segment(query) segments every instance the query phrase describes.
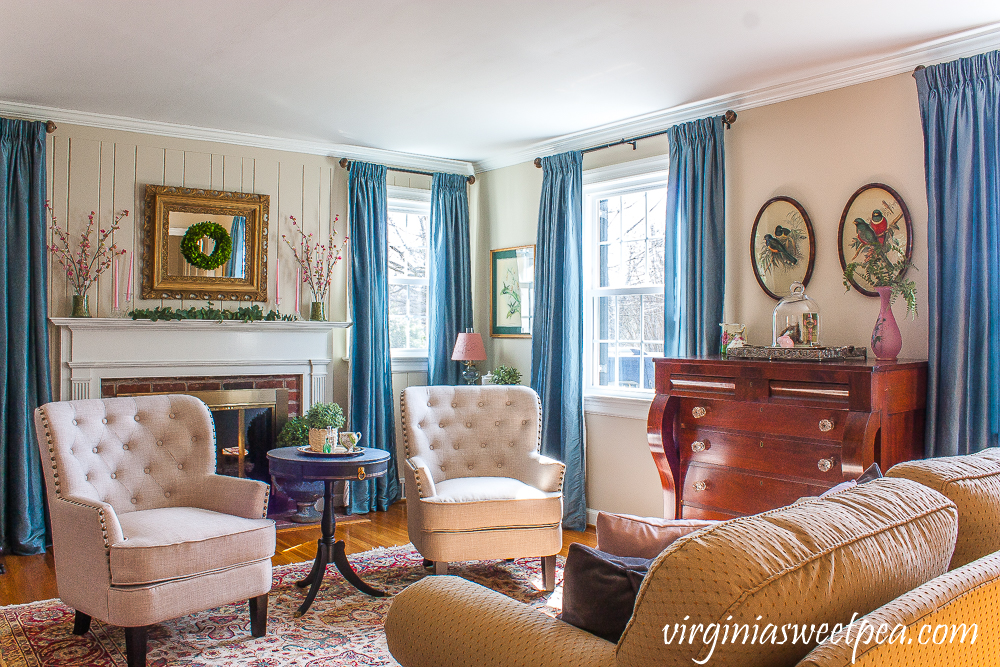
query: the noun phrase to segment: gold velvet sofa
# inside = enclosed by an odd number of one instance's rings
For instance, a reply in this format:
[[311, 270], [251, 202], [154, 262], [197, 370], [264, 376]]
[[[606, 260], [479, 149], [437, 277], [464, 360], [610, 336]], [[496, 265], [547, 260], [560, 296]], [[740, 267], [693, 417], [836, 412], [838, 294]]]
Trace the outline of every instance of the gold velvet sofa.
[[[617, 645], [456, 576], [428, 578], [409, 587], [395, 598], [385, 624], [389, 650], [404, 667], [448, 667], [461, 665], [547, 667], [637, 667], [673, 665], [845, 667], [849, 665], [1000, 665], [1000, 472], [1000, 453], [991, 449], [977, 455], [912, 462], [892, 468], [886, 478], [768, 512], [716, 524], [675, 540], [654, 560], [640, 588], [631, 620]], [[764, 640], [765, 624], [820, 627], [825, 623], [824, 642]], [[760, 642], [729, 643], [705, 641], [706, 625], [761, 627]], [[702, 629], [695, 640], [677, 641], [677, 625]]]

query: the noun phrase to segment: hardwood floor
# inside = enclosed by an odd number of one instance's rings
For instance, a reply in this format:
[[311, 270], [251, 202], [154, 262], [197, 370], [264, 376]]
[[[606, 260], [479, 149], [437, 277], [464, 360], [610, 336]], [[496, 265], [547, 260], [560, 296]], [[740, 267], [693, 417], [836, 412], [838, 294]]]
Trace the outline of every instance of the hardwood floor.
[[[8, 573], [0, 575], [0, 606], [19, 604], [58, 597], [55, 579], [53, 556], [51, 552], [38, 556], [6, 556], [1, 559]], [[380, 547], [400, 546], [408, 543], [405, 501], [400, 501], [384, 512], [376, 512], [365, 516], [369, 520], [337, 526], [336, 537], [345, 541], [348, 555]], [[320, 536], [319, 524], [278, 530], [276, 552], [272, 562], [276, 565], [312, 560], [316, 552], [316, 543]], [[564, 531], [562, 555], [566, 555], [570, 543], [577, 542], [596, 547], [596, 534], [593, 526], [588, 526], [586, 532]]]

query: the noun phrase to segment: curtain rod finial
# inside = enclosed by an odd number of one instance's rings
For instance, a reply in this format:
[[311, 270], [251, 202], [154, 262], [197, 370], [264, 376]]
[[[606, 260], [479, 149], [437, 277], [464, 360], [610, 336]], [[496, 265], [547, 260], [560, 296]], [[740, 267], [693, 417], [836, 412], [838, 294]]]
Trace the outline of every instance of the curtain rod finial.
[[723, 123], [726, 125], [727, 129], [731, 129], [732, 124], [737, 121], [737, 113], [732, 110], [727, 110], [723, 117]]
[[533, 162], [535, 167], [539, 168], [543, 167], [542, 166], [541, 158], [536, 157]]
[[46, 133], [50, 134], [55, 132], [57, 128], [56, 124], [52, 121], [51, 120], [46, 122]]
[[468, 184], [471, 185], [475, 183], [477, 178], [473, 175], [468, 175], [467, 180]]
[[918, 72], [926, 68], [924, 65], [919, 65], [917, 66], [916, 66], [912, 73], [913, 76], [915, 76], [917, 72]]
[[345, 157], [340, 159], [338, 163], [341, 167], [346, 169], [347, 168], [349, 163], [348, 159]]

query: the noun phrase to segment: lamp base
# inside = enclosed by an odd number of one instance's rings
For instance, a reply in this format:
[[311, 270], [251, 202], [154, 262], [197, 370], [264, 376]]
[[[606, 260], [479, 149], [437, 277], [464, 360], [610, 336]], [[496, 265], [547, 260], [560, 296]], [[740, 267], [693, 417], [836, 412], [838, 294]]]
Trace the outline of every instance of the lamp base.
[[477, 383], [480, 377], [480, 372], [475, 367], [472, 361], [465, 361], [466, 367], [462, 374], [463, 378], [468, 385], [473, 385]]

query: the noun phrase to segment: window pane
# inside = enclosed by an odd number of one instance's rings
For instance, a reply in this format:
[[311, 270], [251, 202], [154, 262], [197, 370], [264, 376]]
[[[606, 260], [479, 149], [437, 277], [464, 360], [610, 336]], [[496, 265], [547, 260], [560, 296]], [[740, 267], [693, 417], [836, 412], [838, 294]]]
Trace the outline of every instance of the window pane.
[[648, 278], [650, 284], [655, 284], [660, 285], [664, 284], [664, 239], [653, 239], [648, 242], [648, 269], [649, 273]]
[[606, 341], [615, 339], [616, 323], [614, 297], [598, 297], [595, 301], [595, 332], [597, 340]]
[[389, 336], [391, 348], [406, 348], [408, 322], [407, 309], [408, 302], [406, 286], [396, 285], [389, 285]]
[[641, 295], [618, 296], [618, 337], [620, 341], [625, 340], [636, 341], [641, 338], [641, 321], [642, 317], [641, 308]]
[[424, 285], [412, 285], [408, 287], [409, 301], [409, 336], [407, 348], [428, 348], [428, 310], [427, 301], [428, 287]]
[[638, 343], [632, 342], [620, 342], [617, 348], [618, 360], [618, 386], [625, 388], [640, 388], [640, 365], [642, 358]]
[[656, 295], [643, 295], [643, 328], [642, 339], [648, 343], [659, 342], [662, 351], [662, 342], [664, 339], [664, 298], [662, 294]]
[[387, 237], [388, 243], [388, 263], [390, 276], [426, 277], [428, 235], [428, 216], [390, 211], [388, 215]]
[[600, 246], [599, 283], [601, 287], [613, 287], [622, 285], [621, 266], [621, 246], [617, 243]]
[[648, 222], [649, 232], [648, 234], [650, 238], [663, 238], [665, 234], [666, 194], [666, 188], [647, 191]]
[[621, 197], [611, 197], [610, 198], [602, 199], [598, 202], [599, 217], [598, 228], [598, 241], [618, 240], [621, 234], [620, 227], [621, 215], [620, 217]]
[[635, 286], [647, 284], [646, 259], [646, 242], [644, 241], [634, 241], [623, 244], [625, 252], [625, 286]]
[[616, 373], [615, 374], [616, 367], [614, 359], [610, 357], [610, 344], [606, 343], [601, 343], [597, 345], [595, 377], [599, 386], [606, 386], [614, 384]]
[[646, 235], [646, 200], [644, 192], [621, 196], [622, 239], [644, 239]]

